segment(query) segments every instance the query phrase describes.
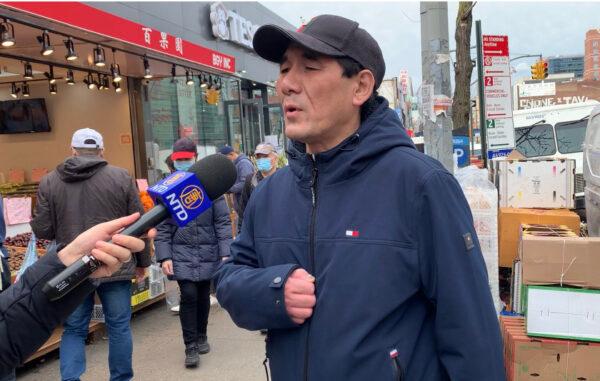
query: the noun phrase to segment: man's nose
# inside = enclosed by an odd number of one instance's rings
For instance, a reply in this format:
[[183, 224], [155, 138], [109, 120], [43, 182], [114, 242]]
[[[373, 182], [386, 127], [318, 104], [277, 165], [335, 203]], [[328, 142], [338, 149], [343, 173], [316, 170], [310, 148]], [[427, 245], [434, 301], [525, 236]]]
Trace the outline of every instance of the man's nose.
[[295, 70], [289, 70], [286, 74], [281, 76], [277, 82], [281, 93], [285, 95], [289, 95], [291, 93], [300, 93], [300, 79]]

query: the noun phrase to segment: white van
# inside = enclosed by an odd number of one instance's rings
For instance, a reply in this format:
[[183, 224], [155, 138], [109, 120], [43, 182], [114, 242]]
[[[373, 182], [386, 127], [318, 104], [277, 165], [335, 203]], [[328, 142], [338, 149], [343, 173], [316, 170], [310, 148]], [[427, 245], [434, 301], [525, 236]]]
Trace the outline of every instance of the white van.
[[591, 100], [581, 103], [560, 105], [522, 110], [513, 111], [513, 120], [515, 131], [515, 141], [516, 149], [528, 158], [557, 157], [564, 157], [576, 160], [575, 186], [576, 200], [576, 209], [584, 209], [584, 201], [583, 154], [583, 147], [589, 115], [594, 107], [600, 104], [597, 100]]

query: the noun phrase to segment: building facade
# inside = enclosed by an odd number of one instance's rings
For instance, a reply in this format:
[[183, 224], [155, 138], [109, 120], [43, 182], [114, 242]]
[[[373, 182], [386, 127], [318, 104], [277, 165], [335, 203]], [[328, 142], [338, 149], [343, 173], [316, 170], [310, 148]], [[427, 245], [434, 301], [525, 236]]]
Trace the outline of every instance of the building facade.
[[591, 29], [586, 33], [585, 44], [584, 67], [584, 79], [597, 81], [600, 80], [600, 29]]
[[546, 58], [548, 65], [548, 74], [553, 75], [551, 74], [573, 73], [577, 79], [583, 77], [584, 69], [584, 55], [571, 55], [569, 56], [562, 56], [550, 57]]

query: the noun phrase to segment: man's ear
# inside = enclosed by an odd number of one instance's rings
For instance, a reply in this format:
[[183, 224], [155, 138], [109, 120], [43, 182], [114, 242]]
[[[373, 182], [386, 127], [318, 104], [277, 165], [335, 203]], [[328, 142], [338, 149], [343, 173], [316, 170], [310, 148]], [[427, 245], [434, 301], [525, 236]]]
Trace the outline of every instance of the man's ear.
[[359, 107], [367, 101], [371, 96], [374, 90], [375, 79], [371, 71], [366, 69], [360, 71], [357, 75], [357, 85], [354, 93], [353, 100], [353, 105]]

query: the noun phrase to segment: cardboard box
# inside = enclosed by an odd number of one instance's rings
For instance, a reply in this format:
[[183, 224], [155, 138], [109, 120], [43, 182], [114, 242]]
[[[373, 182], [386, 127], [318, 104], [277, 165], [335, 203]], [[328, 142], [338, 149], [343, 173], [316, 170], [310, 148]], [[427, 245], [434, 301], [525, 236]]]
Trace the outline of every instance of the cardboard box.
[[150, 283], [149, 278], [147, 275], [141, 283], [139, 283], [134, 279], [132, 280], [131, 291], [131, 307], [135, 306], [150, 299]]
[[522, 279], [524, 284], [531, 285], [546, 285], [555, 284], [600, 289], [600, 237], [542, 237], [526, 235], [521, 239], [520, 255], [522, 270]]
[[492, 178], [499, 191], [499, 207], [533, 208], [574, 208], [574, 188], [575, 159], [520, 160], [507, 160], [503, 158], [492, 161]]
[[526, 315], [526, 325], [527, 335], [532, 336], [594, 341], [600, 342], [600, 290], [535, 286], [527, 286]]
[[600, 344], [592, 343], [584, 343], [566, 340], [531, 338], [525, 335], [524, 318], [502, 317], [500, 319], [504, 344], [504, 356], [507, 375], [507, 380], [512, 381], [534, 380], [545, 381], [564, 381], [593, 380], [600, 379], [600, 362], [596, 359], [600, 359]]
[[520, 224], [540, 224], [565, 225], [571, 230], [578, 233], [580, 229], [580, 217], [575, 213], [569, 210], [563, 209], [551, 209], [547, 210], [543, 209], [528, 209], [506, 208], [499, 208], [499, 264], [503, 267], [511, 267], [518, 254], [518, 249], [520, 234]]

